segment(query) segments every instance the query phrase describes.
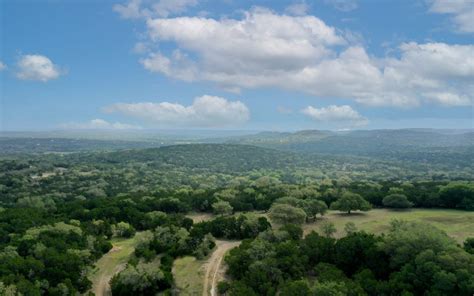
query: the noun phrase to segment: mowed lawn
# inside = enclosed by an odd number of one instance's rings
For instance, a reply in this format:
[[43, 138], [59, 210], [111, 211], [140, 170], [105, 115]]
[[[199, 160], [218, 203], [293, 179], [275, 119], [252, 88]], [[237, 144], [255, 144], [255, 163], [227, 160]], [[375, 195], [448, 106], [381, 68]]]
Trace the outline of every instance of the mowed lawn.
[[195, 257], [187, 256], [186, 257], [178, 258], [174, 261], [173, 270], [172, 268], [175, 283], [180, 295], [193, 296], [198, 295], [202, 295], [203, 287], [203, 283], [205, 275], [205, 266], [206, 260], [197, 260]]
[[385, 232], [389, 229], [391, 219], [398, 219], [412, 221], [419, 221], [428, 223], [444, 231], [461, 244], [467, 237], [474, 237], [474, 212], [442, 209], [414, 209], [401, 211], [384, 209], [374, 209], [367, 212], [356, 212], [349, 215], [334, 211], [329, 211], [323, 218], [319, 218], [315, 223], [308, 223], [303, 226], [305, 233], [309, 233], [312, 229], [319, 233], [322, 221], [330, 221], [334, 223], [337, 229], [336, 237], [341, 237], [345, 235], [344, 228], [345, 224], [350, 221], [354, 223], [358, 229], [373, 233], [379, 234]]
[[95, 267], [89, 278], [92, 282], [92, 291], [97, 295], [110, 295], [108, 284], [113, 275], [123, 269], [134, 251], [136, 246], [144, 233], [137, 232], [133, 238], [127, 239], [114, 239], [111, 241], [113, 248], [96, 262]]

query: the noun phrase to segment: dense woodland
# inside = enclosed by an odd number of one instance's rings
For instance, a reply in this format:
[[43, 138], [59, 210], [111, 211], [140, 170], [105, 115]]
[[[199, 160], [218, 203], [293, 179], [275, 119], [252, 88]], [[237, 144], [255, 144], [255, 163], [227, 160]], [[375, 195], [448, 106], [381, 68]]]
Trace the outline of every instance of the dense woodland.
[[[404, 150], [408, 158], [294, 152], [247, 145], [225, 144], [192, 144], [144, 149], [45, 154], [33, 153], [4, 155], [0, 160], [0, 295], [72, 295], [89, 291], [91, 282], [87, 275], [97, 260], [111, 249], [111, 238], [132, 237], [139, 231], [143, 237], [127, 267], [111, 280], [113, 295], [154, 295], [159, 292], [172, 294], [174, 283], [171, 267], [175, 258], [186, 255], [204, 258], [212, 252], [216, 238], [244, 241], [226, 257], [229, 280], [218, 285], [221, 294], [234, 295], [471, 295], [474, 290], [474, 239], [469, 239], [461, 246], [437, 228], [424, 224], [394, 221], [389, 232], [381, 236], [360, 232], [352, 225], [347, 225], [347, 236], [337, 239], [332, 237], [332, 225], [325, 225], [325, 236], [314, 233], [303, 236], [301, 224], [316, 221], [330, 209], [350, 214], [356, 211], [368, 211], [373, 208], [444, 208], [474, 211], [474, 177], [472, 164], [468, 163], [472, 146], [450, 148], [449, 152], [433, 148], [428, 159], [425, 152]], [[185, 215], [190, 212], [214, 213], [213, 220], [195, 223]]]
[[329, 235], [323, 237], [314, 232], [302, 237], [302, 230], [298, 226], [284, 227], [272, 232], [264, 232], [256, 239], [245, 240], [239, 247], [230, 251], [230, 255], [226, 259], [233, 282], [220, 282], [219, 291], [231, 295], [274, 295], [278, 293], [282, 295], [471, 295], [473, 290], [474, 257], [457, 245], [444, 233], [428, 225], [394, 221], [387, 236], [377, 236], [363, 232], [349, 231], [345, 237], [336, 240]]

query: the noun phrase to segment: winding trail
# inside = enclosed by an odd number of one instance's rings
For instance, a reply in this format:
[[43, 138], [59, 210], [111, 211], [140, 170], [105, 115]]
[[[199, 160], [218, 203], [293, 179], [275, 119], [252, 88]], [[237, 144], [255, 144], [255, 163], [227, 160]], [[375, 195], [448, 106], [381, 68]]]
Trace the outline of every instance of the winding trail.
[[231, 249], [240, 245], [241, 241], [228, 241], [216, 240], [216, 249], [211, 256], [207, 264], [205, 277], [204, 280], [203, 291], [202, 296], [209, 296], [207, 295], [216, 296], [217, 294], [217, 284], [219, 280], [223, 277], [224, 271], [222, 264], [223, 259], [226, 253]]
[[97, 284], [93, 289], [93, 293], [97, 296], [111, 296], [110, 284], [110, 280], [111, 280], [113, 276], [121, 271], [125, 268], [125, 263], [124, 263], [117, 265], [114, 269], [109, 272], [105, 272], [101, 273]]
[[92, 287], [91, 291], [97, 296], [111, 296], [110, 285], [110, 281], [115, 274], [121, 271], [125, 268], [129, 258], [133, 254], [135, 247], [142, 235], [139, 231], [133, 238], [116, 240], [112, 242], [113, 248], [99, 259], [95, 264], [96, 268], [95, 272], [91, 275]]

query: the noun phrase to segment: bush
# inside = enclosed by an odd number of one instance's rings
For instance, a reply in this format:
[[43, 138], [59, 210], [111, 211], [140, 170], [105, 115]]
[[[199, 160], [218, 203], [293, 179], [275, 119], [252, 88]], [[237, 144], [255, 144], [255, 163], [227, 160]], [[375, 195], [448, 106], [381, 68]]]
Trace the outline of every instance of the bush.
[[383, 205], [390, 208], [399, 208], [397, 209], [409, 208], [413, 206], [413, 203], [408, 200], [407, 196], [406, 196], [402, 194], [391, 194], [386, 196], [383, 200]]

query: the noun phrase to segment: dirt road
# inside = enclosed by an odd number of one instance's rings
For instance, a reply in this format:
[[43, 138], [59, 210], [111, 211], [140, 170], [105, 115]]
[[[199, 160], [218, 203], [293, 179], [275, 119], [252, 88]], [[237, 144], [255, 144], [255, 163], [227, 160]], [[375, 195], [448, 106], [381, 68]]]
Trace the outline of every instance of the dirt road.
[[116, 261], [113, 254], [121, 251], [122, 249], [119, 247], [113, 247], [102, 259], [101, 265], [109, 267], [107, 268], [102, 268], [98, 276], [98, 282], [94, 285], [93, 289], [93, 293], [97, 296], [111, 296], [110, 286], [109, 282], [114, 275], [119, 272], [125, 267], [125, 263], [115, 265], [114, 261]]
[[237, 246], [242, 242], [238, 241], [224, 241], [216, 240], [216, 249], [211, 256], [207, 265], [206, 270], [206, 274], [204, 279], [203, 296], [209, 296], [207, 295], [216, 296], [217, 294], [217, 284], [223, 275], [224, 271], [222, 264], [223, 259], [226, 253], [231, 249]]
[[106, 254], [96, 262], [96, 269], [90, 278], [92, 282], [92, 287], [91, 291], [97, 296], [110, 296], [111, 294], [109, 282], [114, 275], [124, 269], [128, 260], [133, 253], [136, 246], [142, 236], [142, 233], [138, 232], [133, 238], [116, 240], [112, 242], [113, 248]]

